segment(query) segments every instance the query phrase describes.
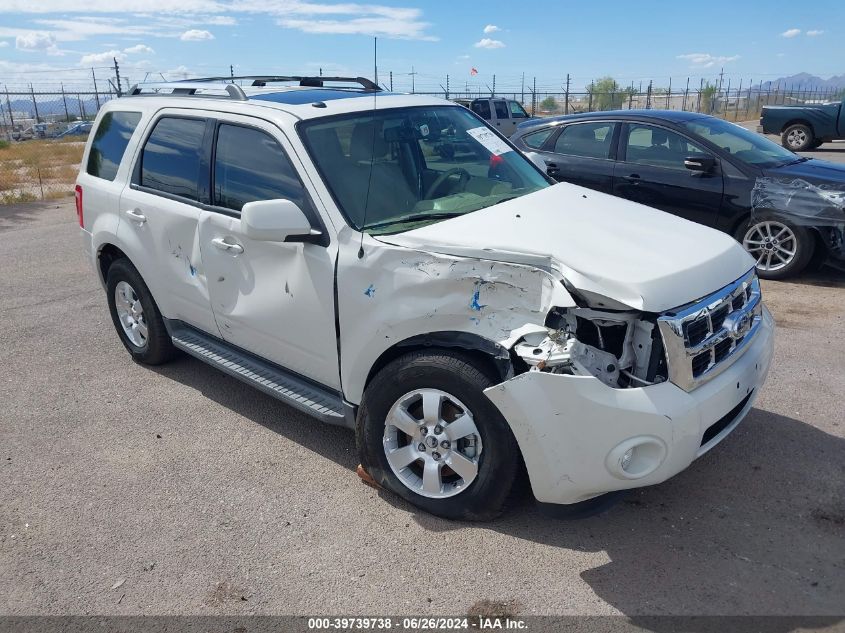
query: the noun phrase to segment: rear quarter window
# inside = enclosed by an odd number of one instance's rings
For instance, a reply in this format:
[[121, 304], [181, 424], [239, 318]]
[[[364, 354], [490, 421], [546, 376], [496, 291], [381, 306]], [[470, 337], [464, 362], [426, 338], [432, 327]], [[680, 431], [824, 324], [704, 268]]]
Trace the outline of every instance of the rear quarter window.
[[527, 134], [521, 139], [524, 144], [529, 147], [535, 149], [540, 149], [548, 138], [553, 132], [555, 128], [551, 127]]
[[140, 112], [115, 111], [109, 111], [102, 117], [94, 135], [85, 171], [90, 175], [110, 181], [114, 179], [130, 139], [140, 120], [141, 116]]

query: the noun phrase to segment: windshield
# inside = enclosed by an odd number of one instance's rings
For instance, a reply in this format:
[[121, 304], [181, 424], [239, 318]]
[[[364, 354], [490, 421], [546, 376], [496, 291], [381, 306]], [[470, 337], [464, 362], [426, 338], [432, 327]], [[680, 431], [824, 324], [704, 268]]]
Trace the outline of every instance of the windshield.
[[396, 233], [481, 209], [549, 186], [549, 182], [530, 162], [464, 108], [457, 106], [438, 106], [381, 110], [316, 120], [301, 124], [303, 140], [347, 220], [354, 228], [373, 234]]
[[760, 167], [771, 167], [802, 160], [799, 156], [762, 136], [737, 125], [719, 119], [709, 118], [702, 118], [685, 121], [682, 125], [692, 132], [720, 147], [736, 158], [748, 164]]

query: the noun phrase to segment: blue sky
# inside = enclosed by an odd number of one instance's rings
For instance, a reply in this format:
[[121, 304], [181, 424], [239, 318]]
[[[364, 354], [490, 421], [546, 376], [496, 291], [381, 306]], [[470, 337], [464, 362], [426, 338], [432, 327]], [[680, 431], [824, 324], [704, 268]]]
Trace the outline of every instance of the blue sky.
[[[385, 84], [392, 70], [396, 90], [410, 90], [413, 67], [417, 90], [438, 89], [449, 73], [452, 90], [491, 85], [495, 73], [498, 90], [519, 90], [523, 71], [528, 85], [536, 75], [538, 90], [559, 90], [568, 71], [577, 90], [599, 76], [611, 75], [624, 84], [654, 81], [656, 85], [682, 86], [689, 75], [696, 86], [700, 78], [715, 79], [723, 66], [726, 81], [766, 80], [804, 71], [825, 77], [845, 73], [845, 1], [819, 0], [799, 6], [794, 0], [742, 1], [606, 3], [534, 0], [530, 3], [500, 1], [388, 0], [371, 4], [309, 0], [0, 0], [0, 82], [12, 86], [86, 83], [92, 65], [101, 81], [113, 74], [106, 67], [118, 56], [123, 76], [134, 82], [149, 78], [226, 74], [233, 63], [236, 74], [279, 73], [372, 74], [372, 36], [379, 36], [379, 80]], [[472, 66], [480, 73], [470, 77]]]

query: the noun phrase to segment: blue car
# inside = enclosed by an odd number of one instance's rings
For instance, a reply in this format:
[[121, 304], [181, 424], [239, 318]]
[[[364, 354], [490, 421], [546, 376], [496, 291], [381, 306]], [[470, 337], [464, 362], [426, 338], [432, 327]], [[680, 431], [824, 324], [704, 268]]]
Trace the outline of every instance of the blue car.
[[70, 125], [66, 130], [59, 134], [58, 134], [56, 138], [62, 138], [68, 136], [83, 136], [87, 137], [93, 127], [93, 123], [89, 122], [81, 122]]

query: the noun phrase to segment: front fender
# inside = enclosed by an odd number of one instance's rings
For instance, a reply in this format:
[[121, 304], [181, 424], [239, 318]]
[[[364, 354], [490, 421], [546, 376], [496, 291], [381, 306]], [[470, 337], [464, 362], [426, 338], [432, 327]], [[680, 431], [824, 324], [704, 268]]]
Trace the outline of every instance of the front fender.
[[358, 258], [360, 234], [340, 235], [337, 287], [338, 333], [340, 338], [341, 378], [345, 399], [352, 404], [360, 404], [370, 370], [385, 351], [406, 340], [440, 332], [466, 333], [487, 340], [493, 345], [509, 347], [516, 331], [527, 327], [542, 328], [551, 307], [572, 307], [576, 303], [552, 273], [533, 266], [438, 254], [382, 243], [367, 237], [363, 246], [364, 257]]

